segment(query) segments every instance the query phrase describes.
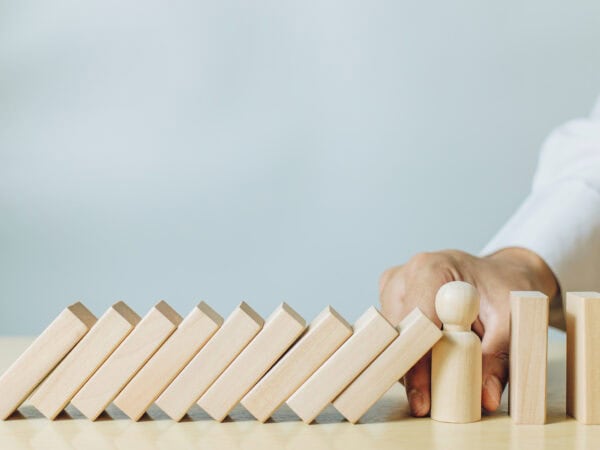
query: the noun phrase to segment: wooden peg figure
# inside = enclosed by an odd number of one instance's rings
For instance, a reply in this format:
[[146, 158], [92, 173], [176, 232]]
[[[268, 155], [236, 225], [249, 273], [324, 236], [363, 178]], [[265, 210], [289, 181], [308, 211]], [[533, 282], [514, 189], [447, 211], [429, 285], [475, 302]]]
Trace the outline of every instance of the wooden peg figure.
[[436, 312], [443, 325], [443, 336], [433, 348], [432, 353], [431, 386], [431, 418], [437, 421], [456, 423], [467, 423], [481, 420], [482, 358], [481, 343], [479, 337], [470, 329], [479, 312], [479, 295], [475, 288], [467, 282], [455, 281], [444, 284], [438, 291], [435, 301]]

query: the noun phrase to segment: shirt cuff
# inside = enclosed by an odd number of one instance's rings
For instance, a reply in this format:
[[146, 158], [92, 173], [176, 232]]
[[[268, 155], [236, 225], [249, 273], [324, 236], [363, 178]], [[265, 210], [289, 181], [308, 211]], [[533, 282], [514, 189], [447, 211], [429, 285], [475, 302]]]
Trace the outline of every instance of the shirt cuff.
[[600, 290], [600, 193], [580, 180], [566, 179], [533, 192], [498, 233], [482, 250], [482, 255], [487, 255], [508, 247], [520, 247], [528, 249], [536, 253], [548, 264], [558, 281], [563, 297], [570, 291], [581, 291]]

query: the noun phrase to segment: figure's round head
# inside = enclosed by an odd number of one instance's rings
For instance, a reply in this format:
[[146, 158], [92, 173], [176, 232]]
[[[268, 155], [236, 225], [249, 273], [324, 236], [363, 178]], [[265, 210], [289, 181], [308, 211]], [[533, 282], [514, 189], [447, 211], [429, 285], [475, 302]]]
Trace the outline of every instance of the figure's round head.
[[477, 291], [471, 284], [461, 281], [454, 281], [444, 284], [438, 291], [435, 300], [435, 306], [437, 314], [440, 320], [446, 328], [455, 328], [459, 329], [470, 330], [472, 324], [475, 320], [479, 312], [479, 295]]

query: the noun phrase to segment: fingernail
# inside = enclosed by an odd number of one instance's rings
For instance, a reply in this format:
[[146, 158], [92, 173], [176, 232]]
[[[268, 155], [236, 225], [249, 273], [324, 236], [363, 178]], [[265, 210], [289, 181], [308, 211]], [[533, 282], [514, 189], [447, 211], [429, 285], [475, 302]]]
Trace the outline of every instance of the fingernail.
[[415, 416], [419, 417], [427, 414], [427, 406], [423, 394], [420, 390], [413, 388], [408, 393], [408, 397], [411, 413]]
[[491, 375], [486, 378], [484, 384], [484, 389], [487, 395], [488, 399], [488, 409], [495, 410], [499, 406], [502, 393], [502, 388], [501, 384], [499, 380], [496, 376]]

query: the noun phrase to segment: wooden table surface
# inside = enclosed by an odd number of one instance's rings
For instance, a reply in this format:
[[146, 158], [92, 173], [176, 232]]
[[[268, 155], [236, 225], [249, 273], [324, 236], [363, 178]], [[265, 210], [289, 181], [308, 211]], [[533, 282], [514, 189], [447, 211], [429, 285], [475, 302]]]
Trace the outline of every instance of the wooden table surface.
[[[261, 425], [239, 406], [224, 423], [215, 422], [199, 409], [195, 409], [180, 423], [171, 421], [154, 406], [140, 422], [133, 422], [113, 407], [96, 422], [88, 421], [70, 407], [54, 421], [46, 420], [32, 407], [25, 404], [20, 409], [21, 413], [0, 424], [0, 449], [38, 448], [42, 449], [65, 448], [97, 449], [104, 448], [133, 449], [225, 448], [300, 449], [326, 448], [345, 449], [389, 448], [430, 449], [545, 449], [600, 449], [600, 426], [584, 426], [565, 416], [565, 344], [563, 339], [551, 340], [549, 347], [548, 425], [540, 426], [514, 426], [507, 414], [506, 394], [499, 412], [485, 416], [481, 422], [463, 425], [439, 423], [426, 418], [418, 419], [410, 417], [403, 388], [397, 383], [367, 414], [357, 425], [348, 424], [331, 406], [311, 425], [305, 425], [285, 406], [277, 412], [270, 422]], [[0, 338], [0, 373], [28, 346], [32, 338]]]

